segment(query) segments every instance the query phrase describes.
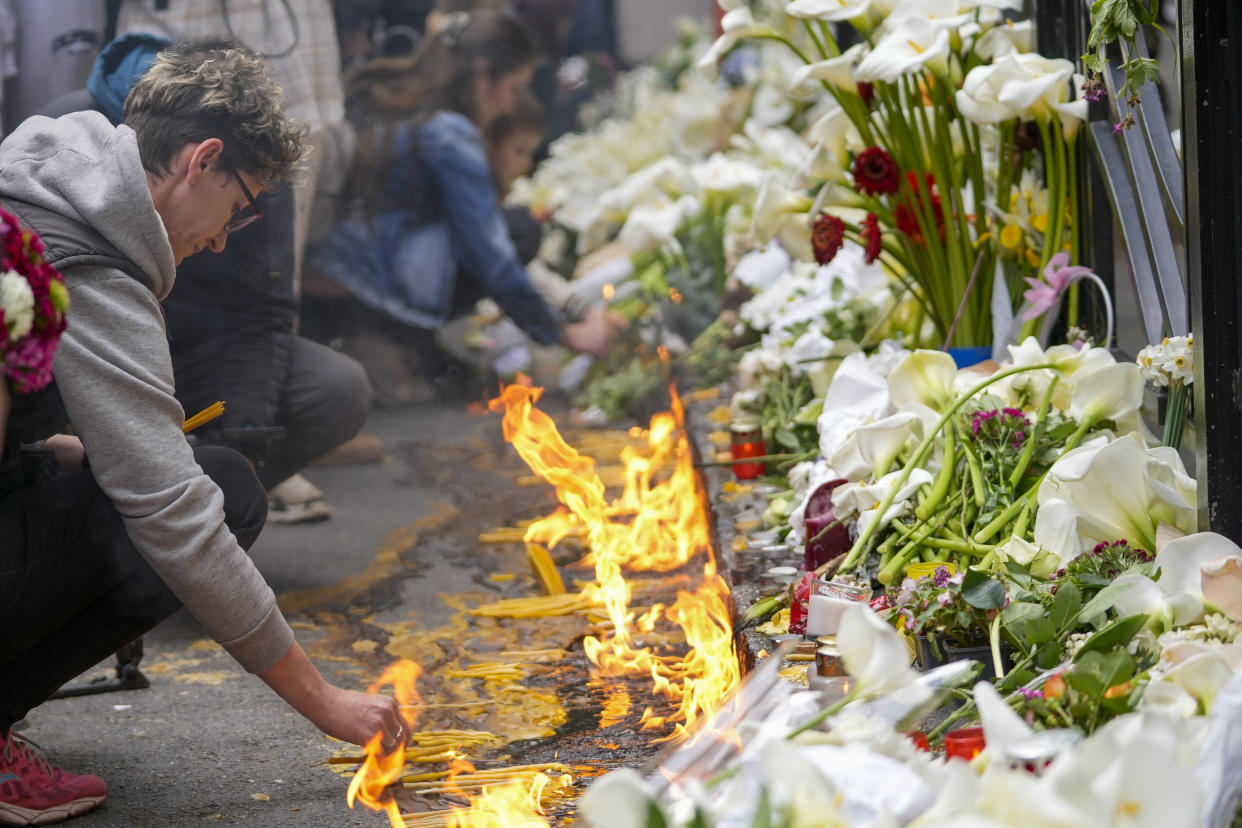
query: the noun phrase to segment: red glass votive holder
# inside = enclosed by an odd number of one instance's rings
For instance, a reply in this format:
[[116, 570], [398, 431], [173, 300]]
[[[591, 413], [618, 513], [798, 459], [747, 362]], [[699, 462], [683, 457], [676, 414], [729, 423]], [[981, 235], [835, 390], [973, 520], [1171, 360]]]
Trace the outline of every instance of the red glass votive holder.
[[945, 733], [944, 744], [946, 756], [950, 758], [957, 757], [968, 761], [974, 759], [986, 746], [983, 727], [969, 727]]
[[904, 731], [905, 735], [912, 741], [917, 749], [926, 752], [931, 752], [930, 744], [926, 733], [922, 731]]
[[753, 462], [749, 463], [736, 461], [765, 456], [767, 452], [763, 438], [761, 425], [758, 419], [740, 418], [731, 423], [730, 429], [731, 437], [731, 455], [733, 460], [732, 469], [736, 478], [746, 480], [758, 478], [766, 471], [766, 464], [762, 462]]

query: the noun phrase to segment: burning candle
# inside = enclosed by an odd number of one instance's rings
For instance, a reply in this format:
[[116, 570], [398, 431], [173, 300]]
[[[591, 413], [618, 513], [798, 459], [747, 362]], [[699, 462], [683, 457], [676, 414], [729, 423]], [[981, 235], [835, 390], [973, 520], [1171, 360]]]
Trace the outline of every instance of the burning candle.
[[817, 581], [809, 600], [806, 634], [814, 636], [836, 634], [842, 616], [847, 608], [853, 604], [867, 601], [870, 597], [870, 589], [832, 582]]
[[[738, 417], [730, 424], [731, 442], [731, 456], [734, 461], [758, 457], [766, 455], [766, 448], [762, 433], [761, 423], [757, 417]], [[766, 466], [763, 462], [742, 463], [734, 462], [731, 468], [738, 479], [755, 479], [764, 473]]]
[[946, 756], [950, 758], [955, 757], [971, 760], [983, 750], [986, 744], [982, 727], [969, 727], [945, 733], [944, 742]]

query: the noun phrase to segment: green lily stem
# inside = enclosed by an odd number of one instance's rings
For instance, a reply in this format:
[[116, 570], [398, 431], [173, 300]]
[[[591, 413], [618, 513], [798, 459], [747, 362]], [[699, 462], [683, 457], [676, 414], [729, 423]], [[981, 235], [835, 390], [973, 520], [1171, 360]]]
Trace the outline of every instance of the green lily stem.
[[[1032, 366], [1018, 366], [1001, 371], [979, 383], [952, 403], [921, 442], [911, 459], [906, 463], [897, 479], [878, 507], [880, 517], [884, 515], [892, 504], [899, 490], [904, 486], [913, 470], [925, 460], [937, 435], [966, 402], [988, 387], [1007, 377], [1034, 370], [1055, 369], [1055, 364], [1045, 363]], [[881, 521], [876, 519], [858, 536], [838, 571], [844, 573], [852, 571], [859, 563]]]
[[857, 698], [861, 689], [857, 684], [845, 697], [814, 716], [806, 722], [786, 734], [786, 740], [791, 740], [802, 733], [816, 727], [841, 710]]
[[1010, 476], [1009, 481], [1011, 489], [1016, 489], [1027, 469], [1033, 457], [1036, 446], [1042, 438], [1045, 428], [1046, 418], [1050, 410], [1055, 390], [1059, 380], [1059, 375], [1054, 374], [1051, 381], [1042, 398], [1034, 429], [1029, 437], [1017, 464]]
[[708, 461], [697, 462], [692, 465], [697, 468], [730, 466], [738, 464], [753, 463], [762, 463], [794, 460], [799, 462], [816, 458], [819, 454], [818, 450], [810, 452], [783, 454], [774, 454], [728, 460]]
[[[986, 543], [993, 535], [1017, 516], [1021, 510], [1027, 507], [1030, 498], [1034, 496], [1048, 473], [1046, 470], [1020, 497], [1016, 499], [999, 515], [984, 527], [975, 533], [974, 540], [978, 543]], [[1076, 447], [1084, 434], [1098, 422], [1099, 417], [1086, 417], [1080, 423], [1078, 429], [1067, 439], [1065, 446], [1058, 459]]]
[[925, 521], [937, 510], [946, 497], [956, 464], [955, 445], [955, 439], [956, 429], [948, 429], [945, 434], [944, 456], [942, 466], [926, 499], [915, 508], [915, 515], [918, 520]]

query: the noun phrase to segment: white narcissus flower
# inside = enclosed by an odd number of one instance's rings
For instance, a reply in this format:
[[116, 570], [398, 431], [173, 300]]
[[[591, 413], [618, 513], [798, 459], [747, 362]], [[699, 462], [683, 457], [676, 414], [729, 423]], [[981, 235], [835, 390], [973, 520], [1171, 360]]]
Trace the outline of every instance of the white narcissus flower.
[[4, 313], [4, 322], [10, 340], [15, 342], [25, 336], [32, 330], [34, 322], [34, 294], [26, 278], [11, 269], [0, 275], [0, 308]]
[[791, 76], [789, 87], [791, 91], [796, 92], [810, 85], [810, 81], [824, 81], [837, 88], [856, 94], [858, 90], [857, 83], [854, 78], [854, 70], [863, 55], [865, 48], [864, 44], [855, 44], [837, 57], [801, 66]]
[[1100, 542], [1125, 539], [1135, 546], [1149, 550], [1156, 549], [1156, 528], [1162, 521], [1185, 533], [1193, 532], [1197, 524], [1197, 488], [1194, 479], [1187, 475], [1178, 454], [1167, 447], [1146, 448], [1139, 435], [1131, 433], [1105, 445], [1082, 446], [1069, 452], [1054, 464], [1039, 487], [1034, 541], [1067, 562]]
[[775, 32], [769, 26], [756, 23], [749, 8], [743, 4], [725, 13], [721, 21], [722, 33], [696, 62], [695, 67], [708, 76], [714, 78], [719, 60], [737, 45], [740, 41], [751, 38], [775, 35]]
[[910, 666], [911, 660], [910, 651], [893, 626], [883, 621], [865, 604], [853, 604], [846, 609], [842, 616], [836, 641], [847, 672], [855, 681], [859, 698], [868, 698], [891, 692], [909, 684], [917, 678], [917, 674]]
[[937, 411], [943, 411], [953, 398], [952, 389], [959, 370], [952, 357], [944, 351], [921, 349], [908, 354], [890, 373], [887, 380], [891, 399], [894, 405], [900, 407], [912, 402], [919, 402]]
[[668, 819], [658, 801], [654, 788], [633, 769], [625, 768], [609, 772], [593, 782], [579, 801], [578, 810], [594, 828], [647, 828], [649, 818], [653, 811]]
[[927, 69], [940, 76], [946, 72], [950, 38], [949, 31], [924, 18], [911, 17], [877, 43], [874, 49], [860, 62], [856, 74], [857, 80], [868, 82], [894, 82], [903, 75]]

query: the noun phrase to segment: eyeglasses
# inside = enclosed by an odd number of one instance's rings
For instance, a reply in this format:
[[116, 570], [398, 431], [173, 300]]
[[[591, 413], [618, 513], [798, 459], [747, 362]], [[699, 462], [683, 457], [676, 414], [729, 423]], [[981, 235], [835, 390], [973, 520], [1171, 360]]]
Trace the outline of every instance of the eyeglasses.
[[266, 211], [260, 208], [251, 192], [238, 172], [233, 169], [233, 174], [248, 202], [251, 212], [240, 212], [230, 220], [225, 229], [227, 233], [231, 234], [239, 231], [249, 226], [264, 216]]

